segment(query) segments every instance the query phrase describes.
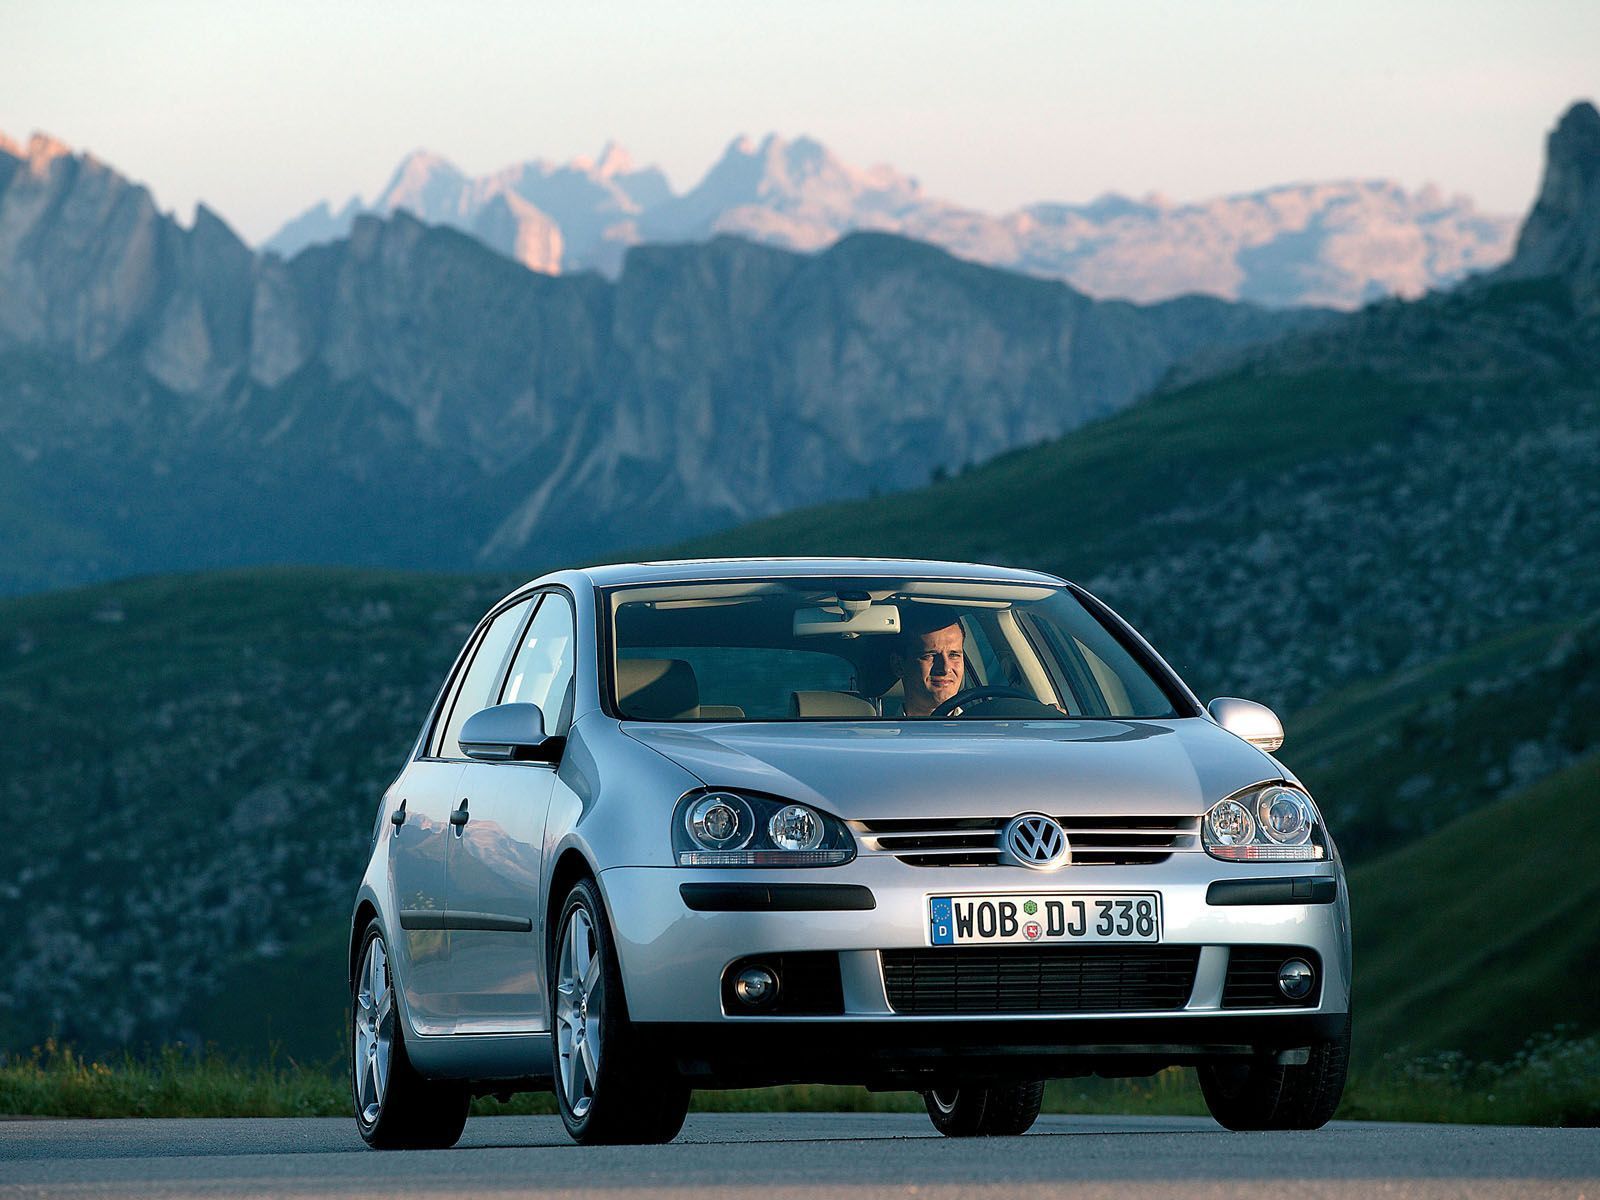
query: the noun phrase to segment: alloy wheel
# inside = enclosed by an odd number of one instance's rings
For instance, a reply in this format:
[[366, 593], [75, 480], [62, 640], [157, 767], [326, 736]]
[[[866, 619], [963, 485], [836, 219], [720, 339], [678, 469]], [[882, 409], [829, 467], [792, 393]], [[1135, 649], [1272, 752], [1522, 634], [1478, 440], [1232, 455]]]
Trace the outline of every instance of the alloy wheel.
[[380, 1117], [392, 1070], [396, 1010], [385, 945], [380, 936], [369, 941], [360, 972], [355, 1004], [353, 1062], [357, 1107], [361, 1120], [368, 1126], [374, 1125]]
[[602, 1012], [601, 961], [592, 920], [585, 907], [574, 907], [562, 936], [557, 972], [556, 1007], [558, 1061], [563, 1091], [573, 1116], [581, 1120], [590, 1109], [601, 1060]]

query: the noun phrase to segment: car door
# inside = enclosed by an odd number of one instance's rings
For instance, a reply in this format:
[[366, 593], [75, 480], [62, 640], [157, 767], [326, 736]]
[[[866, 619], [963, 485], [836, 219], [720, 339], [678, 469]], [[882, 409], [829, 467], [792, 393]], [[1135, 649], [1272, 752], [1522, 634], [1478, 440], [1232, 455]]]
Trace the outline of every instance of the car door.
[[[452, 914], [450, 969], [459, 1007], [458, 1032], [502, 1032], [546, 1029], [543, 1000], [545, 968], [539, 908], [545, 823], [556, 782], [557, 762], [472, 762], [465, 767], [460, 786], [467, 815], [449, 842], [449, 904]], [[570, 720], [574, 651], [574, 626], [572, 605], [562, 592], [544, 594], [520, 642], [497, 702], [536, 703], [545, 715], [545, 732], [563, 738]]]
[[496, 689], [532, 601], [524, 600], [498, 613], [478, 630], [439, 708], [422, 754], [409, 764], [397, 786], [400, 798], [385, 834], [391, 838], [388, 858], [393, 912], [398, 913], [399, 933], [391, 932], [390, 944], [397, 957], [397, 974], [411, 1022], [419, 1033], [449, 1033], [456, 1025], [458, 1003], [449, 965], [451, 928], [448, 910], [448, 852], [452, 815], [458, 808], [464, 761], [456, 738], [462, 722]]

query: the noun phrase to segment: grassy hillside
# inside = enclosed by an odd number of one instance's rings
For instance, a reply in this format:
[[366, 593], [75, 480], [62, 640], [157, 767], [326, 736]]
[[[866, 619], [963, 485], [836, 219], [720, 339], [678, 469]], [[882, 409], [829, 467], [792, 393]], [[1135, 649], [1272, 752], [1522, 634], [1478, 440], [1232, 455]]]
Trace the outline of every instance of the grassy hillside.
[[1224, 375], [1170, 390], [1061, 440], [1011, 454], [916, 492], [807, 509], [673, 547], [673, 555], [900, 554], [1042, 567], [1090, 586], [1136, 623], [1200, 692], [1252, 695], [1286, 711], [1304, 710], [1342, 687], [1424, 666], [1498, 636], [1600, 609], [1600, 321], [1574, 322], [1559, 288], [1542, 284], [1372, 309], [1328, 332], [1306, 336]]
[[1356, 870], [1351, 876], [1356, 953], [1358, 1051], [1368, 1060], [1382, 1052], [1460, 1050], [1475, 1058], [1507, 1056], [1532, 1033], [1566, 1023], [1591, 1032], [1600, 1028], [1600, 881], [1600, 829], [1594, 819], [1600, 787], [1600, 755], [1592, 757], [1452, 824], [1441, 831]]
[[[181, 1035], [244, 1052], [321, 1064], [340, 1053], [344, 921], [378, 793], [392, 775], [447, 664], [474, 618], [509, 581], [312, 570], [276, 570], [148, 580], [0, 603], [0, 720], [20, 734], [0, 743], [0, 795], [12, 811], [31, 814], [18, 836], [0, 843], [0, 922], [15, 934], [0, 944], [0, 1046], [22, 1046], [51, 1032], [89, 1044], [134, 1044]], [[1355, 869], [1363, 1045], [1508, 1049], [1557, 1020], [1600, 1027], [1600, 1004], [1590, 991], [1550, 986], [1600, 947], [1577, 878], [1597, 860], [1586, 824], [1539, 825], [1547, 811], [1593, 807], [1594, 765], [1569, 766], [1600, 744], [1596, 622], [1575, 620], [1532, 627], [1420, 668], [1342, 689], [1303, 714], [1288, 713], [1286, 757], [1319, 796]], [[1524, 820], [1541, 836], [1519, 875], [1485, 874]], [[1463, 942], [1522, 954], [1515, 968], [1484, 972], [1472, 956], [1454, 958]], [[1462, 884], [1480, 911], [1453, 913], [1436, 893]], [[1524, 887], [1526, 870], [1545, 871], [1550, 888]], [[1565, 838], [1568, 854], [1539, 867]], [[1529, 792], [1526, 781], [1566, 771]]]
[[194, 1028], [179, 1018], [214, 992], [230, 962], [245, 954], [271, 961], [306, 933], [343, 920], [368, 837], [377, 796], [392, 777], [444, 673], [473, 622], [510, 582], [340, 570], [282, 569], [157, 578], [0, 602], [0, 728], [0, 806], [17, 817], [15, 834], [0, 846], [0, 1048], [52, 1033], [98, 1045], [171, 1038]]
[[1344, 688], [1308, 710], [1287, 717], [1288, 739], [1280, 757], [1306, 782], [1334, 822], [1345, 855], [1358, 862], [1419, 837], [1600, 750], [1600, 616], [1582, 620], [1545, 624], [1504, 635], [1427, 665]]

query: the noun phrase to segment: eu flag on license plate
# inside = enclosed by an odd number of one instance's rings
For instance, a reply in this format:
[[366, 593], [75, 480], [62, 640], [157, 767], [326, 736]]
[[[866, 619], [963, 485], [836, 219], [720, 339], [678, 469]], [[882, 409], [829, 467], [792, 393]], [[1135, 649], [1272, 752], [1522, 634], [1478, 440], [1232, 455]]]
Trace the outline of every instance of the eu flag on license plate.
[[931, 942], [935, 945], [954, 945], [955, 935], [951, 900], [947, 898], [933, 898], [930, 904]]

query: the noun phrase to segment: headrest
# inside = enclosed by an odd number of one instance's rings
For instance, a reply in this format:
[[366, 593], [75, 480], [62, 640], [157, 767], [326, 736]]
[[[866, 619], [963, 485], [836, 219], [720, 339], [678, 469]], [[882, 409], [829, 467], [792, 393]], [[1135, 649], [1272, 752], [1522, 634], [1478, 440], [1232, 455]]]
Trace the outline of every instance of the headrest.
[[872, 703], [860, 697], [845, 692], [826, 690], [793, 691], [790, 711], [792, 717], [832, 717], [839, 718], [874, 717], [878, 715]]
[[670, 720], [695, 719], [699, 717], [698, 683], [688, 661], [669, 659], [619, 659], [617, 663], [617, 697], [619, 708], [624, 716], [649, 720]]

